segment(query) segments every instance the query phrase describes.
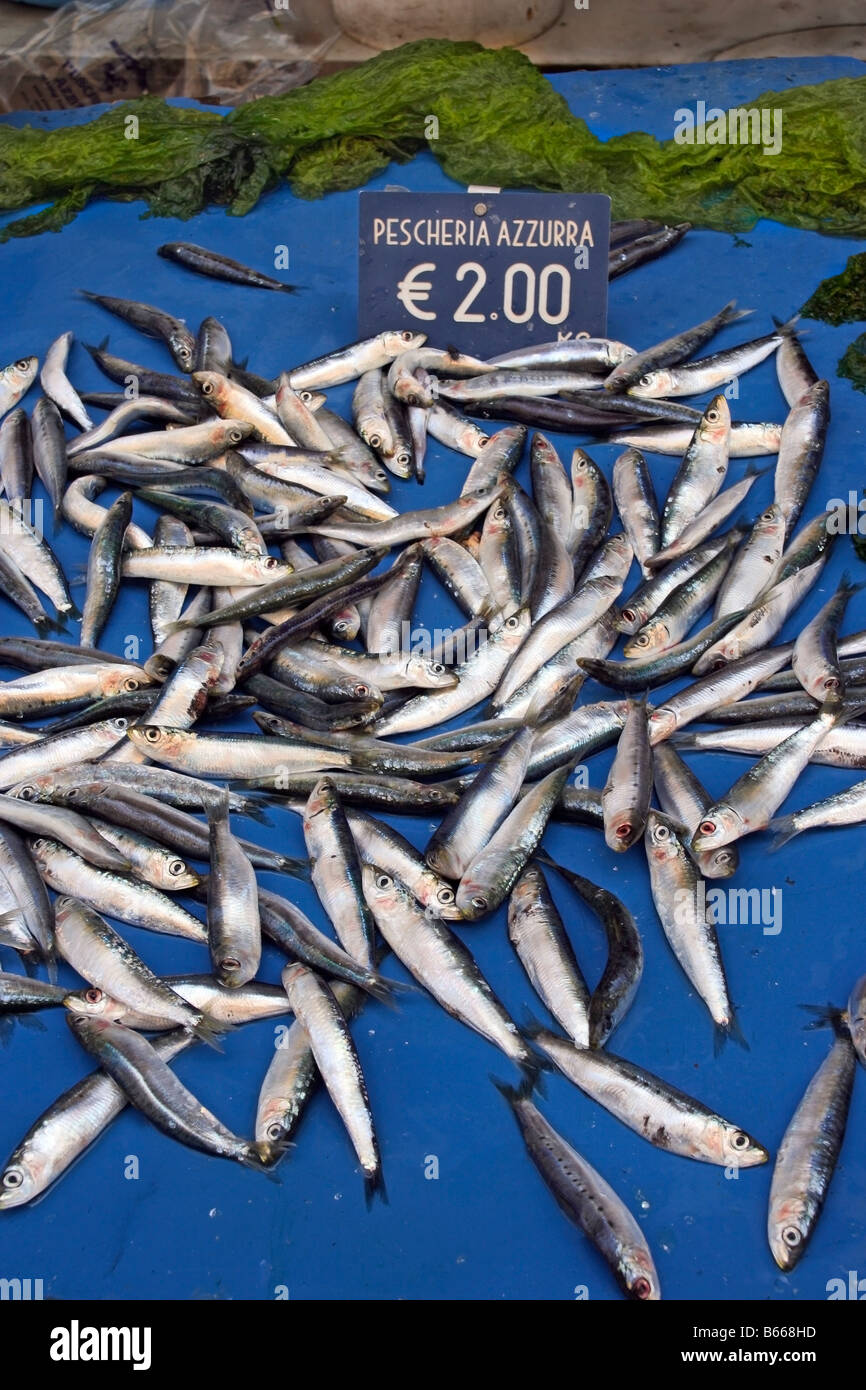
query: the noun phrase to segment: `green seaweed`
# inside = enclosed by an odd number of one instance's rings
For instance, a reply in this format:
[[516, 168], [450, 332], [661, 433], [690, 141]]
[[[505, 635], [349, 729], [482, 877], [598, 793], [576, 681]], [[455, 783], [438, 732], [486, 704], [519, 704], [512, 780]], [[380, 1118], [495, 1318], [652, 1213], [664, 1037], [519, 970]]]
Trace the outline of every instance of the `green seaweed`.
[[866, 252], [849, 256], [845, 269], [841, 273], [822, 282], [801, 310], [803, 316], [824, 321], [834, 326], [866, 320]]
[[846, 350], [839, 362], [837, 368], [837, 376], [849, 380], [858, 391], [866, 392], [866, 332], [853, 341]]
[[142, 199], [151, 214], [187, 219], [213, 203], [243, 216], [266, 190], [285, 178], [297, 195], [308, 198], [361, 185], [390, 164], [427, 147], [459, 184], [486, 183], [511, 188], [608, 193], [617, 218], [644, 217], [737, 233], [748, 231], [762, 217], [835, 235], [866, 235], [866, 78], [848, 78], [758, 95], [748, 105], [782, 111], [782, 145], [777, 155], [767, 155], [760, 144], [680, 144], [637, 132], [601, 142], [522, 53], [442, 40], [420, 40], [285, 93], [250, 102], [226, 114], [173, 106], [151, 96], [124, 103], [83, 124], [54, 130], [0, 126], [0, 212], [48, 203], [51, 207], [0, 229], [0, 239], [63, 227], [92, 198]]

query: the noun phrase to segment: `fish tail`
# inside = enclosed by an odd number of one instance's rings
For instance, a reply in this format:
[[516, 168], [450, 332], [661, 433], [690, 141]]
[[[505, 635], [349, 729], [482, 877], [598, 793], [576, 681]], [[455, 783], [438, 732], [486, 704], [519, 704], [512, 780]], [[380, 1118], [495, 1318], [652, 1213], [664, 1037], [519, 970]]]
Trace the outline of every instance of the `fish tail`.
[[276, 1166], [280, 1159], [288, 1148], [293, 1146], [289, 1144], [281, 1145], [273, 1145], [264, 1141], [250, 1143], [245, 1153], [239, 1158], [239, 1162], [245, 1167], [255, 1172], [264, 1174], [270, 1181], [280, 1184], [281, 1180], [276, 1170]]
[[[270, 827], [272, 823], [269, 818], [266, 811], [258, 799], [246, 795], [243, 800], [243, 804], [239, 813], [265, 826]], [[266, 794], [262, 799], [266, 801], [270, 800], [275, 804], [284, 804], [284, 798], [282, 803], [275, 798], [269, 798]]]
[[748, 308], [742, 309], [737, 309], [736, 304], [736, 300], [732, 300], [725, 306], [721, 312], [720, 317], [722, 324], [727, 324], [735, 322], [751, 315], [754, 311]]
[[786, 321], [782, 321], [775, 316], [772, 316], [772, 321], [777, 331], [787, 337], [795, 337], [799, 335], [796, 326], [800, 319], [799, 311]]
[[231, 1030], [231, 1025], [224, 1025], [218, 1024], [212, 1019], [203, 1015], [198, 1022], [191, 1026], [189, 1030], [197, 1039], [221, 1054], [224, 1050], [220, 1044], [223, 1035]]
[[750, 1046], [733, 1011], [730, 1020], [727, 1024], [716, 1023], [714, 1029], [714, 1055], [718, 1056], [729, 1039], [745, 1050], [750, 1052]]
[[311, 879], [310, 861], [288, 856], [280, 855], [279, 871], [306, 882]]
[[531, 1096], [533, 1088], [528, 1078], [524, 1079], [519, 1086], [515, 1087], [490, 1073], [488, 1078], [512, 1108], [520, 1100], [527, 1099]]
[[378, 1162], [376, 1168], [372, 1173], [365, 1171], [364, 1178], [365, 1199], [367, 1210], [371, 1209], [374, 1199], [378, 1198], [384, 1205], [389, 1205], [389, 1201], [382, 1168]]
[[770, 820], [768, 828], [776, 834], [769, 848], [771, 853], [775, 852], [781, 848], [798, 834], [801, 833], [801, 828], [795, 824], [796, 817], [795, 813]]
[[415, 994], [420, 993], [416, 985], [392, 980], [373, 971], [367, 971], [363, 980], [359, 981], [360, 986], [373, 998], [391, 1008], [396, 1008], [398, 997], [403, 994]]
[[809, 1031], [826, 1027], [831, 1027], [836, 1035], [840, 1037], [848, 1035], [848, 1012], [830, 1003], [822, 1005], [800, 1004], [800, 1008], [813, 1016], [812, 1021], [804, 1025], [805, 1030]]

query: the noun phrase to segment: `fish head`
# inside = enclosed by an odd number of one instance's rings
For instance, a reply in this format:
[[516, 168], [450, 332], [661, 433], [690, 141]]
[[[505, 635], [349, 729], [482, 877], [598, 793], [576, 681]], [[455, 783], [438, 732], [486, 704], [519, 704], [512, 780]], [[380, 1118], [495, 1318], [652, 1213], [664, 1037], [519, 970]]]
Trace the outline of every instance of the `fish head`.
[[301, 962], [293, 962], [286, 966], [281, 973], [281, 980], [284, 988], [289, 991], [291, 987], [301, 983], [301, 981], [312, 973]]
[[718, 445], [723, 443], [729, 434], [731, 423], [730, 411], [725, 395], [720, 393], [713, 398], [707, 407], [697, 427], [697, 434], [702, 444]]
[[670, 634], [669, 627], [663, 620], [659, 619], [646, 624], [631, 640], [624, 648], [624, 656], [628, 659], [645, 655], [651, 652], [670, 645]]
[[583, 450], [578, 448], [574, 450], [571, 463], [571, 478], [575, 499], [586, 488], [597, 483], [598, 471], [597, 466], [590, 456]]
[[106, 666], [99, 676], [99, 688], [103, 697], [131, 693], [152, 684], [151, 679], [143, 668], [119, 664], [115, 666]]
[[627, 634], [635, 633], [642, 625], [646, 623], [649, 615], [645, 606], [634, 602], [630, 602], [619, 609], [619, 615], [615, 624], [618, 631]]
[[460, 682], [454, 671], [441, 662], [417, 655], [411, 655], [406, 659], [404, 670], [407, 677], [418, 687], [440, 689], [453, 688]]
[[486, 515], [483, 530], [488, 537], [500, 537], [509, 533], [512, 528], [511, 517], [503, 495], [495, 500]]
[[304, 826], [315, 817], [335, 808], [337, 801], [335, 790], [332, 782], [326, 777], [322, 777], [315, 785], [310, 793], [304, 808]]
[[22, 1146], [11, 1157], [0, 1175], [0, 1211], [7, 1210], [26, 1204], [41, 1192], [45, 1184], [44, 1177], [44, 1169], [38, 1150], [31, 1146]]
[[680, 836], [687, 836], [688, 832], [671, 817], [651, 808], [647, 816], [644, 838], [647, 855], [660, 863], [673, 861], [679, 858], [683, 851]]
[[21, 782], [8, 789], [5, 794], [27, 801], [41, 801], [47, 799], [55, 785], [52, 773], [46, 773], [27, 782]]
[[419, 348], [426, 342], [427, 335], [409, 330], [400, 331], [385, 331], [378, 336], [383, 349], [391, 358], [395, 358], [405, 352]]
[[15, 392], [22, 394], [27, 390], [35, 378], [38, 367], [38, 358], [34, 356], [28, 356], [17, 360], [4, 368], [1, 375], [6, 384]]
[[654, 745], [665, 740], [677, 730], [677, 719], [673, 710], [664, 706], [660, 706], [651, 710], [648, 716], [648, 728], [650, 743]]
[[235, 419], [225, 419], [212, 423], [210, 431], [210, 437], [213, 443], [225, 449], [233, 449], [252, 433], [253, 426], [246, 421]]
[[630, 1297], [639, 1301], [659, 1301], [661, 1297], [660, 1282], [650, 1254], [646, 1248], [635, 1246], [625, 1246], [621, 1251], [619, 1265], [621, 1278]]
[[658, 399], [666, 396], [672, 392], [675, 386], [674, 376], [672, 372], [666, 369], [658, 369], [645, 374], [633, 385], [628, 388], [628, 394], [640, 397]]
[[806, 1205], [802, 1197], [791, 1197], [771, 1203], [768, 1219], [768, 1241], [774, 1260], [779, 1268], [787, 1272], [796, 1266], [807, 1244], [809, 1232]]
[[63, 1005], [71, 1013], [98, 1019], [104, 1019], [115, 1022], [122, 1021], [128, 1011], [124, 1005], [96, 986], [71, 993], [64, 998]]
[[742, 818], [734, 808], [723, 802], [711, 807], [703, 816], [692, 838], [691, 847], [695, 852], [705, 852], [730, 844], [742, 834], [743, 825]]
[[378, 866], [364, 863], [362, 867], [362, 882], [364, 896], [372, 911], [386, 913], [392, 913], [400, 907], [405, 893], [398, 881]]
[[176, 728], [140, 724], [127, 729], [127, 735], [139, 751], [150, 756], [176, 756], [192, 743], [194, 737], [189, 731]]
[[713, 1133], [711, 1143], [721, 1163], [735, 1168], [760, 1166], [768, 1162], [770, 1156], [767, 1150], [746, 1131], [727, 1121], [715, 1117], [709, 1122]]
[[490, 634], [489, 640], [498, 640], [508, 652], [516, 651], [523, 641], [531, 625], [530, 610], [527, 606], [504, 618]]

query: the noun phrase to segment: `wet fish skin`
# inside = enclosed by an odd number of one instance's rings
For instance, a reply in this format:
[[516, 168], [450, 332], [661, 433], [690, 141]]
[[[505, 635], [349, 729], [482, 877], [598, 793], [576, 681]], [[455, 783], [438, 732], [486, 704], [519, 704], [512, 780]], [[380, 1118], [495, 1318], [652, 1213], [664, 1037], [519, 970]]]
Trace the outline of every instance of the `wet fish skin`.
[[557, 1133], [526, 1095], [496, 1081], [498, 1088], [510, 1105], [530, 1157], [562, 1210], [573, 1223], [581, 1228], [607, 1261], [624, 1293], [637, 1301], [658, 1301], [661, 1296], [659, 1280], [650, 1252], [638, 1223], [611, 1187], [591, 1165]]
[[363, 1171], [368, 1205], [377, 1194], [386, 1200], [379, 1147], [361, 1064], [345, 1018], [329, 986], [303, 965], [293, 964], [285, 967], [282, 974], [283, 984], [296, 1017], [302, 1024], [309, 1037], [312, 1052], [327, 1089], [344, 1123]]
[[652, 791], [652, 769], [646, 704], [629, 701], [625, 722], [617, 744], [617, 750], [602, 793], [605, 839], [609, 848], [617, 852], [626, 852], [643, 834]]
[[323, 778], [313, 788], [304, 806], [303, 817], [304, 839], [310, 859], [313, 885], [344, 949], [369, 970], [373, 968], [375, 951], [375, 924], [363, 893], [361, 864], [349, 822], [336, 788], [328, 778]]
[[230, 1159], [257, 1170], [265, 1168], [269, 1152], [231, 1132], [180, 1082], [153, 1046], [140, 1034], [122, 1025], [71, 1013], [66, 1020], [70, 1030], [87, 1052], [94, 1056], [121, 1088], [129, 1102], [143, 1113], [149, 1121], [173, 1139], [212, 1155]]
[[535, 991], [563, 1030], [580, 1046], [590, 1046], [589, 1008], [590, 993], [579, 967], [573, 948], [541, 868], [531, 863], [515, 884], [509, 900], [508, 919], [509, 938]]
[[299, 287], [287, 284], [272, 277], [249, 268], [232, 258], [192, 243], [182, 242], [168, 242], [157, 248], [158, 255], [198, 274], [211, 278], [239, 285], [289, 293], [294, 293]]
[[80, 644], [84, 647], [95, 647], [105, 627], [119, 591], [124, 534], [132, 516], [132, 493], [125, 492], [113, 502], [92, 540], [87, 569], [87, 587], [81, 627]]
[[566, 1077], [623, 1123], [656, 1147], [689, 1158], [723, 1167], [747, 1168], [765, 1164], [769, 1157], [768, 1151], [743, 1129], [638, 1065], [603, 1049], [582, 1049], [544, 1028], [532, 1028], [534, 1042]]
[[261, 958], [261, 930], [255, 872], [244, 851], [231, 830], [228, 793], [224, 792], [216, 804], [208, 808], [210, 867], [207, 888], [208, 939], [216, 976], [220, 983], [230, 988], [237, 988], [250, 982], [258, 972]]
[[812, 1237], [826, 1199], [844, 1137], [857, 1061], [855, 1049], [844, 1025], [836, 1023], [837, 1036], [832, 1048], [811, 1080], [786, 1130], [777, 1154], [771, 1185], [767, 1225], [768, 1242], [775, 1262], [786, 1273], [795, 1268]]

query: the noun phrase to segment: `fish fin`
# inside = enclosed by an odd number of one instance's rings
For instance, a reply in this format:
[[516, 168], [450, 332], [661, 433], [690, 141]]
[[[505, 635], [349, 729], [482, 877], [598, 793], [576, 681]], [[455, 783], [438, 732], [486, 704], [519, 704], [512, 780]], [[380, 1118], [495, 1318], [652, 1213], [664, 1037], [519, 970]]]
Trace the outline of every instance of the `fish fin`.
[[225, 1033], [232, 1031], [232, 1025], [219, 1024], [207, 1016], [203, 1016], [201, 1020], [188, 1030], [200, 1041], [221, 1054], [224, 1050], [220, 1044], [222, 1037]]
[[802, 831], [794, 825], [796, 813], [772, 819], [767, 827], [776, 834], [769, 848], [769, 852], [773, 853], [777, 851]]
[[396, 1008], [399, 995], [409, 995], [422, 993], [418, 986], [405, 982], [395, 981], [374, 971], [368, 971], [364, 982], [359, 981], [359, 986], [373, 998], [391, 1008]]
[[295, 293], [298, 289], [303, 288], [297, 285], [289, 284], [282, 284], [278, 287], [280, 291], [286, 293]]
[[511, 1105], [520, 1100], [527, 1099], [531, 1096], [533, 1088], [528, 1078], [524, 1079], [517, 1088], [505, 1082], [489, 1072], [489, 1079], [504, 1098]]
[[14, 1022], [25, 1028], [45, 1033], [46, 1029], [45, 1023], [30, 1014], [22, 1014], [15, 1017]]
[[[266, 811], [257, 798], [245, 795], [242, 807], [238, 813], [267, 827], [271, 827], [272, 823]], [[237, 788], [240, 790], [247, 784], [239, 783]], [[273, 804], [284, 804], [275, 800]], [[264, 800], [269, 799], [265, 796]]]
[[311, 881], [311, 868], [309, 860], [305, 860], [288, 856], [280, 856], [280, 867], [279, 871], [303, 881]]
[[724, 308], [721, 312], [722, 319], [722, 323], [726, 325], [735, 322], [753, 314], [755, 310], [749, 309], [737, 309], [736, 304], [736, 300], [732, 300]]
[[775, 469], [776, 464], [765, 465], [760, 467], [755, 464], [754, 461], [750, 461], [745, 470], [744, 477], [757, 478]]
[[385, 1205], [390, 1205], [381, 1165], [379, 1165], [373, 1174], [365, 1173], [364, 1178], [365, 1199], [367, 1210], [371, 1209], [374, 1198], [378, 1197]]
[[0, 1016], [0, 1046], [6, 1047], [10, 1041], [14, 1028], [15, 1019], [8, 1016]]
[[732, 1013], [731, 1022], [726, 1026], [715, 1024], [714, 1030], [714, 1056], [719, 1055], [728, 1039], [732, 1040], [745, 1050], [750, 1052], [750, 1046], [743, 1032], [736, 1016]]
[[782, 321], [773, 315], [772, 321], [777, 331], [787, 337], [795, 337], [799, 336], [799, 331], [795, 327], [800, 320], [801, 314], [798, 312], [786, 321]]
[[799, 1004], [800, 1008], [814, 1016], [811, 1022], [803, 1026], [808, 1031], [831, 1026], [836, 1036], [846, 1036], [848, 1032], [848, 1012], [830, 1003], [822, 1005]]
[[[251, 1142], [246, 1153], [239, 1161], [242, 1165], [252, 1171], [264, 1174], [271, 1181], [277, 1184], [281, 1184], [281, 1179], [276, 1170], [278, 1159], [273, 1152], [276, 1147], [265, 1142]], [[279, 1147], [283, 1150], [293, 1146], [287, 1144]], [[279, 1157], [283, 1156], [281, 1151]]]

